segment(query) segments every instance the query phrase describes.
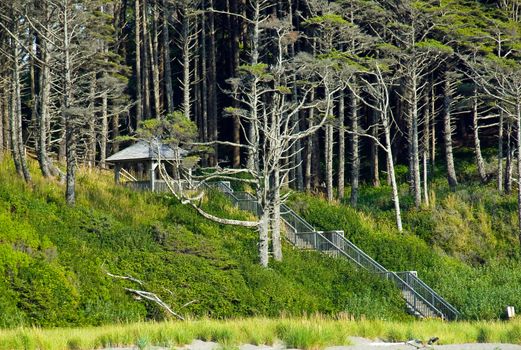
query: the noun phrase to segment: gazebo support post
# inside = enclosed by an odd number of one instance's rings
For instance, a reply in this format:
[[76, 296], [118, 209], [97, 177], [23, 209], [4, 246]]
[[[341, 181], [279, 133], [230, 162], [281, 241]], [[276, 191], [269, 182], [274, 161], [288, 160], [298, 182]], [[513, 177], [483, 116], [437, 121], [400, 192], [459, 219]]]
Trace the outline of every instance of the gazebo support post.
[[120, 184], [120, 180], [121, 164], [117, 163], [116, 162], [114, 169], [114, 179], [116, 184]]
[[150, 164], [150, 187], [152, 192], [156, 191], [155, 190], [155, 180], [156, 180], [155, 176], [155, 172], [156, 168], [158, 165], [157, 163], [152, 161]]

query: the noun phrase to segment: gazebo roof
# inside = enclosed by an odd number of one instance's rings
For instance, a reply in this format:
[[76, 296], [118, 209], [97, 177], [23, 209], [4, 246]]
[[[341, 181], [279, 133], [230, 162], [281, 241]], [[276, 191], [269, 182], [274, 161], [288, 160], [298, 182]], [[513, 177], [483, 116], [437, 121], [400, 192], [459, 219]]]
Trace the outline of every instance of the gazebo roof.
[[[110, 163], [127, 162], [134, 162], [150, 160], [157, 160], [160, 158], [163, 160], [176, 160], [174, 148], [166, 144], [161, 144], [159, 152], [157, 146], [153, 146], [147, 142], [143, 141], [140, 141], [114, 154], [105, 160]], [[182, 157], [189, 153], [186, 150], [179, 148], [179, 155]]]

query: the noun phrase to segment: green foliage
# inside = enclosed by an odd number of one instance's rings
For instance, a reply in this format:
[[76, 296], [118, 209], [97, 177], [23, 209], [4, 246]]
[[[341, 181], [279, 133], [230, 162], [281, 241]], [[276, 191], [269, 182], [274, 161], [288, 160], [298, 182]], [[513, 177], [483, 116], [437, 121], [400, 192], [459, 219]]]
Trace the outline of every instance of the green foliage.
[[163, 117], [154, 119], [150, 119], [142, 121], [137, 132], [137, 138], [147, 140], [158, 139], [165, 143], [171, 143], [176, 145], [180, 145], [188, 143], [194, 140], [197, 135], [197, 127], [195, 123], [185, 117], [182, 112], [177, 111]]
[[[408, 204], [407, 188], [400, 188], [402, 202], [404, 233], [399, 233], [395, 228], [389, 187], [385, 186], [378, 188], [367, 186], [360, 189], [359, 211], [344, 205], [331, 205], [322, 200], [303, 195], [293, 196], [292, 206], [301, 212], [309, 222], [319, 229], [330, 230], [343, 229], [347, 237], [383, 265], [392, 270], [417, 270], [423, 279], [462, 312], [463, 317], [471, 319], [497, 319], [502, 315], [505, 305], [521, 306], [521, 294], [518, 287], [521, 282], [519, 251], [519, 243], [515, 234], [517, 227], [516, 210], [517, 206], [516, 197], [498, 194], [493, 184], [487, 186], [470, 184], [460, 185], [455, 192], [449, 190], [445, 179], [434, 179], [430, 196], [432, 205], [419, 210]], [[459, 171], [470, 164], [462, 160]]]
[[[283, 313], [290, 315], [347, 313], [353, 317], [401, 319], [406, 317], [399, 292], [372, 276], [356, 270], [347, 262], [310, 252], [303, 252], [284, 247], [285, 261], [265, 270], [257, 264], [257, 232], [242, 228], [218, 225], [203, 218], [190, 208], [167, 196], [149, 193], [137, 193], [113, 184], [111, 175], [79, 172], [77, 207], [67, 207], [60, 195], [62, 185], [36, 176], [34, 186], [28, 187], [13, 174], [11, 163], [0, 163], [0, 289], [0, 327], [93, 325], [168, 318], [164, 311], [152, 303], [134, 300], [124, 289], [137, 287], [132, 282], [110, 278], [105, 272], [132, 276], [145, 282], [143, 288], [156, 293], [175, 310], [187, 316], [221, 318], [261, 315], [276, 317]], [[215, 214], [232, 218], [247, 219], [250, 214], [237, 210], [221, 195], [215, 193], [202, 201], [205, 209]], [[99, 338], [99, 346], [107, 346], [108, 340]], [[179, 340], [188, 341], [189, 335], [179, 334]]]
[[337, 14], [333, 13], [326, 13], [326, 14], [319, 16], [312, 17], [304, 21], [304, 24], [312, 26], [314, 25], [324, 27], [334, 27], [349, 26], [352, 24], [341, 16]]

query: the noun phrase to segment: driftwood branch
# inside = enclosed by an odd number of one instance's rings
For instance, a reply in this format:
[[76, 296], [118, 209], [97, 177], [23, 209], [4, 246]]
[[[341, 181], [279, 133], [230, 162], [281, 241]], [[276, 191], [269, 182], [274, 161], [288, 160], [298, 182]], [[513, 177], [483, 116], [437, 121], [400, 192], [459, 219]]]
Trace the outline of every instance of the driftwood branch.
[[[128, 292], [134, 294], [139, 297], [156, 303], [158, 305], [167, 311], [167, 312], [181, 320], [186, 320], [181, 315], [177, 313], [156, 294], [148, 291], [128, 288], [123, 288]], [[142, 281], [130, 276], [125, 276], [117, 275], [110, 273], [106, 270], [106, 274], [111, 277], [119, 279], [128, 280], [137, 283], [142, 286], [145, 284]], [[192, 301], [182, 306], [183, 308], [189, 305], [196, 301]]]

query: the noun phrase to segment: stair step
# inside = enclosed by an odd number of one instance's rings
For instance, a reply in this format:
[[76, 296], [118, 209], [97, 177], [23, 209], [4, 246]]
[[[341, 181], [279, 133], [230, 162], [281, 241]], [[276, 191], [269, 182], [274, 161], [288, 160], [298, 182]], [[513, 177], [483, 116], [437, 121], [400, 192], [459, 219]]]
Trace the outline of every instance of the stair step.
[[[399, 278], [397, 273], [390, 272], [373, 260], [359, 248], [345, 238], [343, 231], [331, 231], [327, 232], [315, 231], [311, 225], [289, 208], [283, 204], [284, 214], [281, 220], [288, 228], [288, 239], [292, 244], [300, 249], [307, 250], [315, 250], [316, 245], [319, 251], [334, 257], [347, 256], [359, 265], [371, 271], [380, 273], [381, 278], [392, 279], [397, 285], [402, 287], [405, 282], [410, 289], [402, 289], [401, 293], [406, 302], [407, 308], [410, 313], [420, 318], [436, 318], [443, 317], [436, 308], [416, 295], [421, 295], [411, 287], [418, 286], [425, 292], [429, 293], [425, 300], [436, 300], [446, 306], [449, 311], [453, 314], [453, 318], [456, 318], [458, 314], [452, 306], [446, 302], [414, 275], [411, 278], [411, 273], [407, 273], [406, 278], [407, 282]], [[222, 182], [216, 186], [219, 190], [233, 200], [236, 194], [240, 198], [244, 197], [248, 199], [241, 199], [241, 207], [245, 210], [252, 212], [257, 215], [257, 203], [254, 197], [250, 194], [246, 194], [239, 192], [233, 192], [229, 183]], [[413, 284], [409, 285], [410, 279], [412, 279]], [[303, 236], [309, 239], [300, 238]]]

